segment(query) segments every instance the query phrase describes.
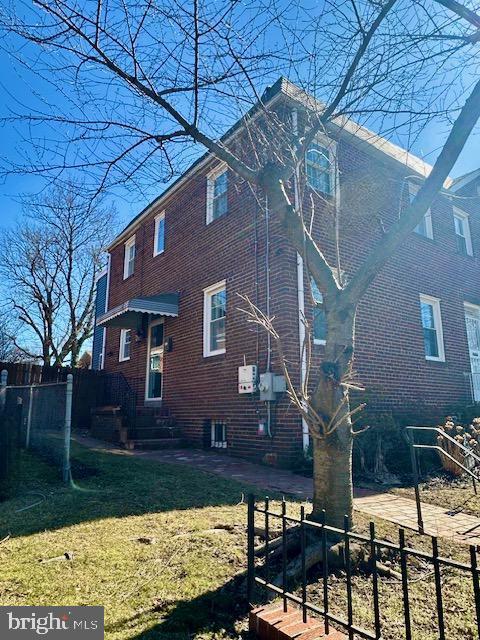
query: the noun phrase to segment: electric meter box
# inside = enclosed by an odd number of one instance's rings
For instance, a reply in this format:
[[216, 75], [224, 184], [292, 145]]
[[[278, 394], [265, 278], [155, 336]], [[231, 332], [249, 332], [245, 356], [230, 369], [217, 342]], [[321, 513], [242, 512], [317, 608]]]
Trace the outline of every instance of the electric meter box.
[[238, 373], [238, 392], [241, 394], [254, 393], [257, 389], [257, 365], [246, 365], [239, 367]]

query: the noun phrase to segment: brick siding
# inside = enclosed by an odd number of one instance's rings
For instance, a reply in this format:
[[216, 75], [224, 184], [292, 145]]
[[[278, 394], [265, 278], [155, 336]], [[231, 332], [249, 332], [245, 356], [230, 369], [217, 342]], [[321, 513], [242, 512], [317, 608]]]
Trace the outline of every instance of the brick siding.
[[[164, 356], [163, 402], [193, 444], [200, 446], [205, 442], [205, 424], [210, 418], [226, 421], [229, 453], [283, 465], [292, 465], [301, 452], [301, 421], [285, 397], [274, 406], [273, 439], [257, 434], [259, 422], [265, 421], [265, 405], [251, 396], [237, 394], [238, 366], [257, 363], [261, 372], [266, 366], [266, 335], [248, 322], [238, 308], [245, 306], [236, 293], [247, 295], [265, 310], [266, 284], [265, 246], [265, 218], [249, 187], [229, 172], [228, 214], [206, 226], [206, 169], [197, 171], [185, 184], [171, 194], [163, 206], [152, 211], [136, 228], [135, 274], [123, 281], [124, 243], [119, 244], [112, 249], [108, 309], [131, 298], [175, 291], [180, 292], [179, 317], [165, 319], [165, 336], [173, 340], [173, 350]], [[480, 304], [480, 213], [479, 198], [469, 201], [474, 257], [459, 255], [456, 250], [451, 204], [442, 196], [432, 207], [434, 241], [413, 234], [389, 261], [360, 304], [357, 320], [355, 368], [359, 382], [374, 391], [372, 403], [379, 409], [389, 408], [409, 416], [414, 409], [422, 419], [436, 418], [451, 405], [467, 402], [465, 374], [470, 369], [463, 305], [464, 301]], [[365, 153], [346, 141], [337, 143], [341, 191], [340, 217], [342, 268], [348, 278], [381, 235], [380, 219], [387, 227], [399, 214], [403, 181], [407, 172], [376, 155]], [[271, 311], [284, 342], [287, 359], [296, 362], [299, 354], [296, 253], [283, 238], [277, 222], [272, 220], [270, 237]], [[203, 358], [203, 289], [225, 279], [227, 284], [226, 354]], [[133, 340], [129, 362], [119, 362], [119, 329], [107, 329], [105, 369], [123, 372], [134, 384], [143, 403], [147, 361], [147, 339]], [[422, 293], [440, 298], [445, 343], [446, 363], [425, 360], [418, 294]], [[333, 222], [331, 203], [315, 200], [313, 232], [328, 257], [334, 261]], [[153, 257], [154, 217], [164, 209], [166, 213], [165, 253]], [[305, 280], [306, 313], [312, 318], [313, 311]], [[304, 193], [305, 215], [312, 215], [311, 197]], [[323, 347], [315, 345], [315, 363], [319, 364]], [[293, 379], [299, 379], [298, 364], [292, 364]], [[274, 370], [281, 373], [273, 354]], [[366, 219], [364, 211], [376, 213]]]

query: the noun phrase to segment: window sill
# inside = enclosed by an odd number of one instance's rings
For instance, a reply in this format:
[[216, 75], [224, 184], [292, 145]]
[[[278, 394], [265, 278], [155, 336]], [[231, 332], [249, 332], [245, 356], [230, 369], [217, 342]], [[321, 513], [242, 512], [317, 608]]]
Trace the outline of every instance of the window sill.
[[132, 274], [125, 276], [124, 274], [123, 279], [123, 281], [125, 281], [131, 278], [135, 275], [133, 272]]
[[207, 218], [206, 221], [206, 226], [209, 226], [222, 219], [229, 215], [229, 211], [227, 210], [225, 213], [220, 216], [211, 219]]
[[131, 358], [129, 357], [127, 358], [119, 358], [118, 362], [121, 363], [130, 361]]
[[462, 258], [470, 259], [474, 259], [475, 258], [475, 254], [468, 254], [457, 251], [456, 250], [456, 255]]
[[164, 255], [165, 251], [166, 250], [163, 250], [159, 252], [154, 252], [153, 255], [153, 257], [157, 257], [161, 255]]
[[325, 346], [326, 344], [326, 340], [322, 340], [314, 339], [313, 344], [317, 346]]
[[446, 360], [445, 358], [441, 358], [427, 357], [426, 355], [425, 360], [427, 362], [428, 364], [428, 362], [440, 364], [446, 364]]
[[438, 243], [434, 237], [431, 238], [415, 231], [413, 231], [413, 236], [433, 245], [438, 245]]
[[220, 350], [222, 351], [217, 351], [209, 353], [204, 353], [203, 356], [204, 359], [213, 358], [226, 355], [226, 350]]

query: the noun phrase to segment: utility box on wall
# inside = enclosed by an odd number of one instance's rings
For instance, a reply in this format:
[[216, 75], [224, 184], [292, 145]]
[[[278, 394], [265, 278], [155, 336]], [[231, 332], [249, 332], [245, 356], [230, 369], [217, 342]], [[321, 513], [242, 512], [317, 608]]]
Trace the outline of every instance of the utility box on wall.
[[239, 367], [238, 388], [238, 393], [243, 394], [254, 393], [257, 389], [257, 365], [246, 365]]

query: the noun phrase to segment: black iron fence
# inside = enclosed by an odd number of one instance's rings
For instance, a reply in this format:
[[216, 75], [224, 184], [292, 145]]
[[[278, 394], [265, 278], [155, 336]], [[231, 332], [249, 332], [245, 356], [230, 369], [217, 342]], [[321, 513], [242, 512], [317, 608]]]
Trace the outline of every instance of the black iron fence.
[[[309, 613], [322, 617], [327, 635], [331, 630], [331, 622], [345, 631], [350, 639], [358, 637], [370, 640], [381, 640], [388, 622], [383, 621], [380, 596], [380, 584], [383, 578], [383, 571], [379, 571], [382, 553], [387, 552], [398, 557], [400, 575], [398, 599], [401, 603], [405, 640], [412, 640], [414, 631], [411, 612], [411, 583], [409, 571], [413, 559], [428, 563], [432, 570], [434, 580], [435, 600], [431, 603], [432, 611], [436, 611], [435, 636], [440, 640], [446, 640], [443, 576], [445, 570], [458, 570], [464, 579], [471, 583], [472, 602], [462, 602], [466, 613], [471, 610], [474, 629], [469, 638], [480, 637], [480, 593], [479, 570], [477, 564], [477, 547], [469, 546], [469, 562], [462, 562], [440, 555], [437, 537], [423, 536], [431, 543], [431, 552], [413, 548], [406, 544], [405, 531], [400, 528], [398, 543], [377, 538], [375, 524], [370, 522], [368, 536], [351, 530], [349, 519], [345, 518], [343, 530], [325, 524], [325, 512], [320, 522], [307, 519], [303, 505], [299, 517], [287, 514], [287, 506], [284, 500], [279, 511], [272, 510], [268, 497], [260, 504], [256, 504], [254, 496], [250, 495], [248, 499], [248, 601], [253, 604], [257, 588], [281, 597], [286, 612], [288, 603], [300, 606], [305, 622]], [[352, 578], [354, 567], [350, 550], [352, 543], [359, 543], [365, 548], [367, 573], [371, 589], [371, 628], [355, 624], [354, 607], [354, 592], [355, 584]], [[343, 616], [333, 611], [329, 567], [329, 550], [332, 539], [342, 542], [344, 551], [343, 557], [346, 592], [346, 606]], [[322, 592], [318, 603], [307, 597], [307, 542], [312, 535], [316, 538], [321, 568]], [[290, 560], [288, 539], [290, 527], [295, 527], [300, 538], [299, 558], [301, 570], [296, 582], [299, 589], [291, 588], [288, 569]], [[275, 539], [282, 544], [274, 547], [271, 541], [271, 531], [273, 522], [280, 523], [280, 536]], [[265, 542], [260, 548], [254, 546], [259, 517]], [[280, 554], [280, 567], [272, 568], [274, 554], [277, 562]]]

